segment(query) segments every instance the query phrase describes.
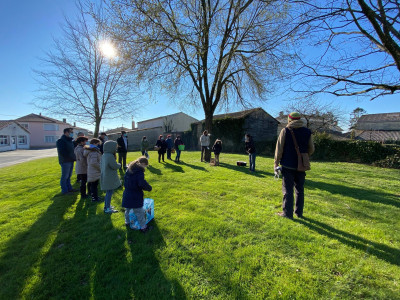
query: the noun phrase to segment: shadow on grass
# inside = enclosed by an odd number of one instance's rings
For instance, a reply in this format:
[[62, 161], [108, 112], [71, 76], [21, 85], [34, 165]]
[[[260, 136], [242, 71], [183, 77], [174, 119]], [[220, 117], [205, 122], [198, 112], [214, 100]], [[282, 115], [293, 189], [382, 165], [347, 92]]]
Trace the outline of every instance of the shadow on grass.
[[383, 260], [394, 265], [400, 266], [400, 250], [383, 244], [374, 242], [335, 228], [321, 222], [315, 220], [308, 217], [304, 217], [303, 219], [294, 219], [294, 221], [302, 224], [312, 230], [329, 238], [338, 240], [340, 242], [349, 246], [362, 250]]
[[205, 168], [200, 166], [198, 166], [191, 164], [181, 161], [179, 163], [180, 165], [184, 165], [193, 169], [207, 172], [209, 171]]
[[156, 175], [162, 175], [162, 171], [161, 170], [154, 167], [150, 165], [147, 167], [147, 169], [148, 171]]
[[376, 203], [395, 206], [395, 207], [400, 208], [400, 198], [394, 194], [387, 193], [381, 192], [376, 191], [365, 188], [359, 188], [342, 185], [316, 181], [310, 180], [306, 180], [306, 187], [312, 189], [319, 189], [327, 191], [332, 194], [339, 194], [347, 197], [351, 197], [358, 200], [364, 200]]
[[158, 259], [155, 254], [160, 248], [165, 247], [165, 242], [157, 225], [154, 220], [150, 223], [153, 229], [145, 234], [138, 231], [127, 229], [126, 237], [130, 250], [132, 259], [131, 266], [130, 288], [135, 298], [140, 299], [186, 299], [185, 291], [177, 280], [168, 280], [164, 275], [160, 267]]
[[124, 224], [124, 213], [108, 214], [98, 211], [98, 206], [104, 203], [91, 203], [90, 199], [79, 199], [73, 217], [64, 220], [59, 227], [56, 238], [52, 242], [47, 253], [43, 254], [35, 270], [35, 274], [27, 274], [31, 277], [37, 276], [41, 279], [33, 283], [29, 291], [28, 298], [92, 299], [185, 299], [184, 291], [177, 281], [170, 281], [166, 279], [161, 269], [155, 252], [166, 243], [156, 225], [153, 222], [154, 229], [145, 235], [139, 232], [114, 227], [113, 221]]
[[28, 229], [18, 234], [10, 240], [2, 251], [4, 253], [0, 258], [0, 277], [3, 287], [0, 291], [0, 299], [19, 299], [24, 288], [26, 281], [35, 273], [34, 266], [41, 260], [42, 256], [41, 252], [49, 237], [57, 231], [64, 220], [64, 215], [70, 206], [74, 204], [78, 195], [70, 195], [57, 195], [50, 199], [51, 203], [45, 212], [39, 216], [35, 223]]
[[256, 170], [255, 172], [250, 172], [248, 168], [247, 167], [231, 165], [232, 164], [222, 163], [220, 161], [220, 167], [221, 167], [244, 173], [252, 176], [259, 177], [273, 176], [274, 174], [268, 172]]
[[179, 172], [184, 173], [184, 171], [182, 167], [176, 164], [172, 164], [167, 161], [164, 165], [166, 168], [169, 168], [175, 171], [175, 172]]

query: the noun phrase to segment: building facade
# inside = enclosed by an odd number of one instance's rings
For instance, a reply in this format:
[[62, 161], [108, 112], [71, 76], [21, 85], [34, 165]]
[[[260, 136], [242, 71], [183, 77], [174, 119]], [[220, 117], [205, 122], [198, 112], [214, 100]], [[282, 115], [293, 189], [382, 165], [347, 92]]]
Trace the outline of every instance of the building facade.
[[18, 123], [19, 122], [12, 121], [0, 121], [0, 152], [6, 151], [10, 151], [20, 149], [30, 149], [30, 132]]
[[198, 120], [184, 113], [181, 112], [173, 114], [159, 117], [139, 122], [137, 122], [137, 129], [145, 129], [158, 127], [162, 127], [164, 132], [182, 132], [190, 129], [190, 125]]

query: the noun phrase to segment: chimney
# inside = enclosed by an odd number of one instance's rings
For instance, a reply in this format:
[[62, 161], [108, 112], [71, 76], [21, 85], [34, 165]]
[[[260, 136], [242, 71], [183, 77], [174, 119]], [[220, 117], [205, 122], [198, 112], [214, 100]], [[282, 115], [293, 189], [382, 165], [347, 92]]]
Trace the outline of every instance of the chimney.
[[132, 129], [135, 129], [135, 121], [132, 120]]
[[66, 118], [63, 118], [63, 123], [66, 123]]
[[40, 111], [39, 116], [41, 116], [42, 115]]
[[76, 127], [76, 122], [74, 122], [74, 127]]

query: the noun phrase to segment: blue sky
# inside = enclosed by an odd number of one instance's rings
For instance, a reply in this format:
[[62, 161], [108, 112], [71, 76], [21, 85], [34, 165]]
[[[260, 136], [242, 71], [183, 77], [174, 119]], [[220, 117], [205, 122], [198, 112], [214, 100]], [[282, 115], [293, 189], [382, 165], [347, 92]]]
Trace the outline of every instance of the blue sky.
[[[43, 56], [45, 50], [51, 47], [53, 37], [60, 37], [60, 24], [63, 20], [63, 14], [70, 17], [74, 16], [76, 12], [74, 0], [22, 0], [18, 1], [8, 0], [1, 0], [0, 5], [0, 38], [1, 42], [0, 69], [0, 119], [13, 119], [31, 113], [40, 113], [31, 103], [33, 99], [33, 92], [37, 87], [33, 75], [32, 69], [40, 67], [39, 57]], [[364, 98], [358, 101], [356, 97], [332, 98], [345, 112], [349, 113], [358, 106], [363, 108], [369, 113], [400, 112], [399, 96], [388, 96], [371, 101]], [[135, 122], [181, 111], [179, 108], [161, 95], [156, 103], [144, 104], [139, 113], [133, 112]], [[267, 112], [274, 116], [288, 103], [279, 94], [259, 106], [263, 107]], [[131, 114], [122, 120], [104, 121], [101, 125], [101, 129], [111, 128], [123, 125], [127, 127], [131, 119]], [[201, 108], [188, 108], [182, 111], [199, 119], [204, 119], [204, 114]], [[70, 123], [74, 121], [65, 116]], [[320, 99], [329, 99], [324, 96]], [[86, 128], [94, 129], [85, 125]]]

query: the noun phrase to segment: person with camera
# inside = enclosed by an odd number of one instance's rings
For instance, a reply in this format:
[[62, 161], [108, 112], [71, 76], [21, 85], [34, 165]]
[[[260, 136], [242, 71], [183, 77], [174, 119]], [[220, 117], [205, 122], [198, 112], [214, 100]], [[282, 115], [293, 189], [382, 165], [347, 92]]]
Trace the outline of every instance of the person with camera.
[[295, 208], [295, 215], [300, 218], [303, 218], [304, 196], [305, 170], [310, 170], [309, 165], [308, 156], [314, 152], [314, 146], [310, 129], [304, 127], [303, 120], [301, 120], [301, 115], [297, 112], [293, 112], [288, 115], [288, 123], [286, 127], [282, 129], [277, 141], [274, 160], [274, 169], [277, 173], [279, 169], [279, 164], [281, 164], [282, 180], [283, 203], [282, 207], [283, 211], [277, 214], [282, 217], [293, 219], [293, 209], [294, 195], [293, 190], [295, 190], [296, 199]]

